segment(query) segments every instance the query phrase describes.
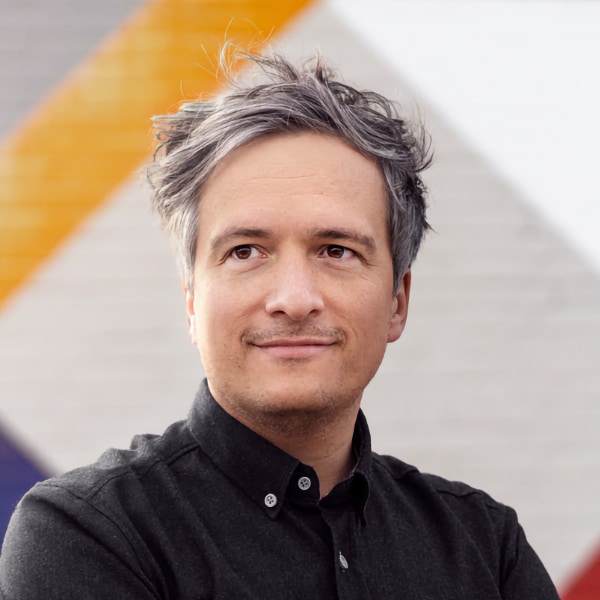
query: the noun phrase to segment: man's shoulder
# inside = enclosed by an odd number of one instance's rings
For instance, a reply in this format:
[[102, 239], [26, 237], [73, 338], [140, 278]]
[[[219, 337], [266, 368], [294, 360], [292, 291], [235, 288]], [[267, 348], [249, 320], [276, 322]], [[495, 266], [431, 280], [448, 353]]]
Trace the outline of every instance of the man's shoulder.
[[498, 530], [506, 526], [508, 520], [516, 524], [516, 515], [513, 509], [493, 498], [490, 494], [483, 490], [463, 482], [448, 479], [438, 475], [422, 472], [415, 467], [407, 464], [392, 456], [374, 454], [375, 462], [390, 477], [396, 482], [398, 488], [407, 499], [412, 503], [431, 508], [436, 507], [443, 507], [444, 511], [456, 518], [464, 524], [477, 528], [485, 521], [491, 528]]
[[433, 474], [425, 473], [420, 474], [424, 481], [439, 494], [451, 501], [454, 499], [460, 501], [475, 501], [480, 502], [492, 508], [503, 507], [503, 505], [492, 498], [488, 493], [483, 490], [461, 481], [452, 480]]
[[90, 501], [102, 494], [107, 487], [114, 488], [127, 487], [127, 481], [142, 483], [145, 479], [153, 477], [153, 471], [159, 471], [163, 468], [172, 468], [177, 462], [198, 447], [188, 430], [186, 421], [180, 421], [173, 424], [161, 435], [153, 434], [136, 435], [127, 449], [110, 448], [102, 454], [96, 462], [72, 470], [51, 478], [36, 485], [31, 491], [35, 495], [47, 495], [59, 490], [83, 500]]
[[431, 544], [450, 545], [458, 564], [482, 564], [486, 567], [480, 573], [486, 573], [498, 581], [498, 586], [504, 590], [504, 597], [558, 598], [550, 579], [539, 559], [529, 544], [519, 523], [515, 510], [493, 498], [490, 494], [469, 484], [422, 472], [391, 456], [374, 455], [373, 467], [373, 482], [376, 487], [370, 491], [377, 498], [376, 509], [370, 515], [376, 518], [385, 513], [393, 527], [403, 528], [408, 523], [419, 530], [422, 539], [427, 539]]
[[[82, 585], [86, 582], [80, 578], [87, 564], [92, 569], [104, 561], [119, 572], [121, 577], [137, 590], [146, 589], [142, 583], [145, 572], [151, 572], [152, 561], [151, 542], [159, 525], [167, 521], [164, 516], [176, 500], [167, 492], [174, 473], [187, 471], [198, 447], [184, 421], [172, 425], [161, 435], [141, 435], [134, 438], [129, 449], [107, 451], [93, 464], [79, 468], [37, 484], [19, 502], [8, 527], [0, 561], [0, 589], [39, 590], [46, 589], [46, 573], [61, 573], [60, 584], [66, 589], [71, 582]], [[113, 597], [111, 583], [108, 579], [98, 584], [97, 591], [103, 597]]]
[[489, 494], [482, 490], [461, 481], [451, 480], [438, 475], [433, 474], [420, 471], [417, 467], [404, 462], [393, 456], [373, 453], [374, 462], [387, 472], [393, 480], [417, 483], [424, 485], [439, 495], [447, 495], [454, 498], [461, 499], [472, 497], [492, 505], [498, 504]]

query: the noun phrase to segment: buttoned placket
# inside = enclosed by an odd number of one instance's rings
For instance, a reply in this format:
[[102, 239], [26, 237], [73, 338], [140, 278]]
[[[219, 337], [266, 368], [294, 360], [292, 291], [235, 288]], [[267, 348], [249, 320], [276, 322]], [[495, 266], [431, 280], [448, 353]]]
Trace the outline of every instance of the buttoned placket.
[[363, 600], [371, 598], [368, 590], [363, 571], [360, 567], [358, 547], [360, 543], [360, 532], [364, 526], [353, 504], [349, 503], [343, 507], [322, 507], [321, 512], [324, 520], [328, 526], [331, 533], [333, 544], [333, 567], [335, 571], [336, 584], [338, 592], [338, 598], [345, 600]]

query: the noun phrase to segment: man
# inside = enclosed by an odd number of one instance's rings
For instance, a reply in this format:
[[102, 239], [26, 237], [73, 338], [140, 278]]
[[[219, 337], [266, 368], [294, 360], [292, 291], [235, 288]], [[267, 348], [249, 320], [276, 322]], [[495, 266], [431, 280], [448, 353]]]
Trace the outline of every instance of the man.
[[240, 86], [216, 101], [187, 103], [176, 114], [156, 119], [161, 145], [149, 171], [154, 205], [173, 242], [182, 274], [191, 339], [199, 349], [207, 377], [195, 400], [188, 420], [173, 425], [161, 436], [138, 436], [128, 451], [108, 451], [98, 463], [36, 486], [20, 503], [9, 528], [0, 565], [0, 590], [6, 599], [61, 598], [212, 598], [501, 599], [557, 599], [554, 587], [519, 526], [514, 511], [466, 485], [423, 474], [396, 459], [371, 453], [368, 427], [359, 407], [363, 391], [378, 369], [388, 343], [398, 340], [406, 322], [410, 288], [410, 268], [426, 229], [424, 190], [419, 174], [429, 161], [424, 135], [411, 130], [385, 98], [335, 82], [320, 61], [299, 70], [281, 58], [254, 58], [267, 78], [255, 87]]

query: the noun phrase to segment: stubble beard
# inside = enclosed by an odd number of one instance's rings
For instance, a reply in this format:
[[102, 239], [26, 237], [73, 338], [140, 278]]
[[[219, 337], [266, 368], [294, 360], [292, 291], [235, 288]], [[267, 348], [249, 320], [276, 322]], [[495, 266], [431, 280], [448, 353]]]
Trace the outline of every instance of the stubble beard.
[[254, 421], [260, 428], [293, 437], [312, 437], [324, 431], [331, 432], [349, 411], [356, 412], [362, 395], [362, 390], [353, 390], [342, 395], [322, 390], [314, 393], [310, 399], [303, 398], [300, 404], [289, 397], [285, 406], [281, 400], [275, 400], [267, 394], [260, 394], [254, 397], [254, 409], [250, 415], [248, 410], [246, 416]]
[[340, 382], [332, 382], [325, 388], [321, 385], [311, 390], [310, 381], [306, 381], [306, 389], [295, 395], [293, 390], [272, 390], [240, 389], [231, 382], [223, 382], [215, 391], [216, 400], [236, 419], [260, 435], [269, 439], [269, 431], [279, 437], [283, 435], [291, 437], [311, 437], [332, 431], [338, 423], [346, 419], [350, 413], [357, 413], [363, 390], [361, 386], [349, 389]]
[[[277, 437], [323, 437], [335, 430], [336, 424], [347, 421], [348, 416], [358, 412], [364, 389], [377, 371], [377, 367], [367, 374], [366, 381], [356, 381], [349, 387], [348, 378], [352, 372], [351, 365], [356, 365], [357, 357], [353, 356], [341, 369], [336, 381], [329, 380], [326, 385], [318, 383], [309, 376], [303, 382], [301, 373], [305, 360], [292, 359], [288, 361], [288, 373], [281, 375], [282, 380], [288, 376], [292, 376], [291, 388], [298, 386], [304, 388], [295, 395], [293, 389], [271, 390], [239, 385], [235, 379], [244, 377], [245, 364], [243, 360], [232, 360], [230, 364], [233, 368], [224, 381], [222, 377], [215, 389], [215, 398], [233, 417], [260, 435], [268, 439], [270, 431]], [[244, 332], [244, 343], [251, 344], [283, 335], [290, 337], [303, 335], [328, 336], [343, 347], [346, 341], [343, 329], [311, 326], [305, 325], [283, 331]]]

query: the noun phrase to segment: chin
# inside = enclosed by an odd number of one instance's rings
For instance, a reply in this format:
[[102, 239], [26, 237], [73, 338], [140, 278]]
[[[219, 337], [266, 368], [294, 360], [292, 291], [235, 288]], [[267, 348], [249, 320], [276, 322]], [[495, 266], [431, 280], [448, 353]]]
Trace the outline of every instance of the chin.
[[290, 372], [262, 373], [260, 377], [253, 378], [241, 373], [235, 377], [214, 378], [220, 385], [212, 385], [213, 379], [209, 376], [209, 386], [215, 398], [230, 414], [246, 424], [270, 421], [280, 421], [300, 419], [327, 419], [338, 418], [341, 413], [355, 409], [359, 405], [364, 387], [358, 380], [352, 382], [347, 374], [332, 376], [330, 368], [327, 373]]
[[349, 402], [340, 398], [338, 394], [334, 395], [322, 390], [315, 390], [311, 392], [305, 389], [301, 392], [266, 390], [254, 397], [256, 401], [249, 405], [244, 406], [244, 417], [251, 428], [258, 426], [258, 431], [276, 431], [289, 435], [307, 435], [328, 426], [332, 426], [340, 417], [343, 411], [353, 407], [354, 402]]
[[265, 412], [288, 414], [301, 412], [306, 413], [313, 413], [336, 412], [347, 409], [360, 402], [360, 392], [333, 385], [325, 386], [321, 383], [313, 383], [305, 378], [298, 382], [275, 385], [270, 388], [263, 388], [256, 396], [256, 404]]

